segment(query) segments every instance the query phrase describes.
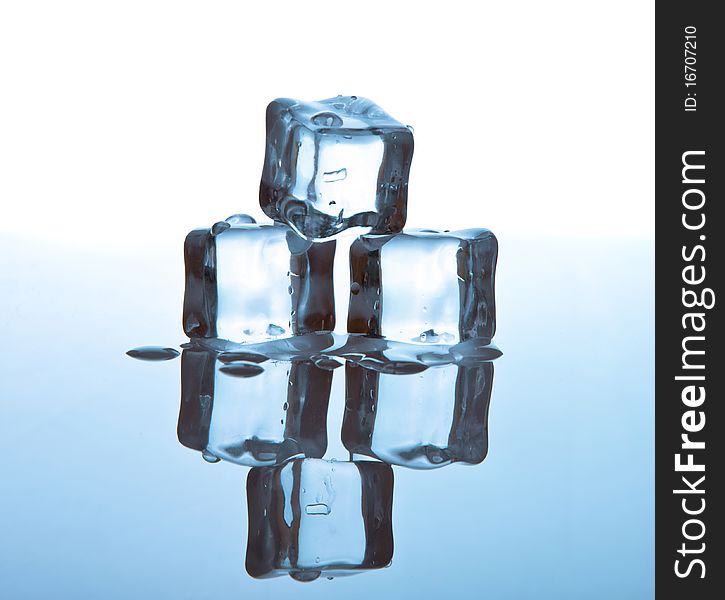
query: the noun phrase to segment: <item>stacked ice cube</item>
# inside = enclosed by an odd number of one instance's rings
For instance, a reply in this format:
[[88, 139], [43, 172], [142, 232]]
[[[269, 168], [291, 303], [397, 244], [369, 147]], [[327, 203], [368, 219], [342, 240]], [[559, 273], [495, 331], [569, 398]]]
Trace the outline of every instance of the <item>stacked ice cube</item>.
[[[246, 215], [235, 215], [209, 228], [192, 231], [185, 241], [186, 284], [183, 326], [192, 343], [182, 357], [182, 401], [178, 432], [182, 444], [202, 452], [208, 462], [223, 460], [253, 468], [248, 477], [249, 525], [247, 571], [256, 578], [288, 573], [301, 580], [386, 566], [392, 558], [392, 465], [426, 470], [457, 462], [479, 464], [488, 452], [487, 421], [493, 375], [492, 359], [499, 354], [491, 342], [495, 329], [494, 273], [497, 255], [497, 240], [489, 230], [405, 230], [409, 172], [413, 150], [413, 132], [366, 98], [341, 96], [313, 103], [280, 98], [268, 105], [266, 152], [260, 187], [260, 206], [274, 222], [260, 225]], [[333, 377], [344, 377], [344, 414], [341, 438], [351, 460], [327, 462], [327, 413], [332, 402]]]

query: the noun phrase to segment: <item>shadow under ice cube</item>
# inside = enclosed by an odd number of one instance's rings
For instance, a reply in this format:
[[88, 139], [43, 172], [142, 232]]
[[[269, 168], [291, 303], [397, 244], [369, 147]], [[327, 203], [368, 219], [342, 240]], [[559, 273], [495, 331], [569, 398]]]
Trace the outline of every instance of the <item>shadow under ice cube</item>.
[[494, 277], [498, 247], [496, 237], [487, 229], [471, 229], [453, 232], [426, 230], [412, 230], [393, 236], [365, 235], [357, 239], [350, 248], [351, 280], [348, 332], [384, 337], [389, 340], [422, 343], [453, 344], [473, 338], [490, 340], [495, 332]]
[[278, 464], [294, 456], [323, 457], [327, 447], [326, 420], [333, 372], [319, 368], [310, 361], [266, 361], [260, 364], [249, 361], [239, 361], [232, 363], [240, 373], [245, 366], [249, 376], [243, 377], [229, 375], [222, 370], [229, 366], [218, 360], [218, 353], [203, 349], [190, 348], [182, 351], [182, 383], [181, 406], [178, 424], [178, 439], [184, 446], [204, 452], [207, 460], [223, 459], [243, 466], [261, 466]]
[[493, 378], [493, 362], [484, 362], [474, 366], [458, 366], [454, 364], [432, 367], [420, 373], [407, 375], [383, 373], [348, 363], [346, 367], [346, 402], [342, 433], [343, 443], [351, 453], [373, 457], [390, 464], [419, 469], [437, 468], [455, 462], [474, 464], [482, 462], [487, 454], [488, 444], [487, 424]]
[[311, 103], [283, 98], [271, 102], [266, 111], [267, 134], [266, 151], [260, 187], [260, 204], [265, 213], [276, 221], [285, 222], [306, 238], [326, 238], [352, 226], [366, 226], [380, 232], [398, 232], [405, 225], [408, 179], [413, 150], [413, 134], [409, 129], [388, 115], [370, 100], [354, 96], [340, 96]]
[[327, 576], [348, 575], [359, 571], [384, 567], [391, 563], [393, 551], [392, 514], [393, 476], [391, 467], [382, 463], [331, 461], [312, 459], [295, 459], [281, 466], [251, 469], [247, 481], [248, 513], [249, 519], [246, 569], [251, 576], [261, 578], [288, 574], [299, 581], [312, 581], [323, 573]]
[[334, 299], [332, 277], [335, 243], [309, 244], [285, 227], [244, 223], [226, 228], [215, 234], [214, 230], [198, 229], [188, 234], [185, 243], [186, 284], [184, 300], [184, 331], [190, 337], [220, 338], [237, 342], [261, 342], [312, 332], [333, 330], [335, 325]]

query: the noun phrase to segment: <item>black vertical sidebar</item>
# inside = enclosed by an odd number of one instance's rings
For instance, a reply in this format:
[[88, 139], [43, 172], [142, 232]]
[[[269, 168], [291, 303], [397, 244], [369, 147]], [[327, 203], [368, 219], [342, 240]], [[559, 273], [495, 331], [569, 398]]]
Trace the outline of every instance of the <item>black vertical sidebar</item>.
[[718, 353], [724, 334], [721, 304], [725, 305], [725, 290], [721, 288], [724, 231], [722, 226], [723, 180], [725, 176], [722, 147], [725, 142], [720, 112], [725, 108], [722, 86], [724, 34], [716, 13], [717, 3], [679, 1], [658, 3], [656, 7], [656, 484], [656, 598], [725, 599], [725, 541], [722, 534], [723, 488], [723, 381], [725, 365], [720, 364]]

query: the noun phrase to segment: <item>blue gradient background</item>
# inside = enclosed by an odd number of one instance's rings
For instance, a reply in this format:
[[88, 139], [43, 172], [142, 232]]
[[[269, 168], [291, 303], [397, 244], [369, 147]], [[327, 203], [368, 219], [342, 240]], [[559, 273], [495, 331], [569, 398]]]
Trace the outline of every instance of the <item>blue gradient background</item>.
[[[180, 360], [150, 364], [129, 359], [123, 352], [141, 344], [181, 344], [182, 253], [180, 245], [154, 247], [138, 233], [126, 248], [107, 254], [98, 246], [56, 244], [5, 234], [0, 239], [0, 314], [5, 341], [0, 348], [0, 476], [0, 598], [347, 598], [639, 599], [653, 597], [654, 553], [653, 242], [652, 238], [502, 236], [497, 285], [499, 317], [496, 341], [505, 353], [497, 362], [489, 426], [489, 456], [481, 466], [453, 466], [430, 472], [395, 469], [394, 525], [395, 551], [391, 568], [354, 577], [300, 584], [287, 577], [257, 582], [245, 573], [247, 469], [226, 463], [211, 465], [176, 441]], [[342, 406], [338, 392], [330, 403], [330, 457], [344, 458], [338, 435]]]

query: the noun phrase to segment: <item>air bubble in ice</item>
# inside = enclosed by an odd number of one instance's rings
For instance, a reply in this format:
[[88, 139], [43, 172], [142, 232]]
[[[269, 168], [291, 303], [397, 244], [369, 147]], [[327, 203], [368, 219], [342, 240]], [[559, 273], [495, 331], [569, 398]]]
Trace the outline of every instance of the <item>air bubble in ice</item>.
[[[347, 168], [341, 168], [341, 169], [333, 171], [323, 173], [323, 182], [330, 183], [344, 180], [347, 176]], [[329, 203], [334, 205], [334, 202]]]
[[330, 507], [324, 503], [314, 503], [312, 504], [308, 504], [305, 508], [305, 513], [308, 515], [329, 515], [331, 511]]

